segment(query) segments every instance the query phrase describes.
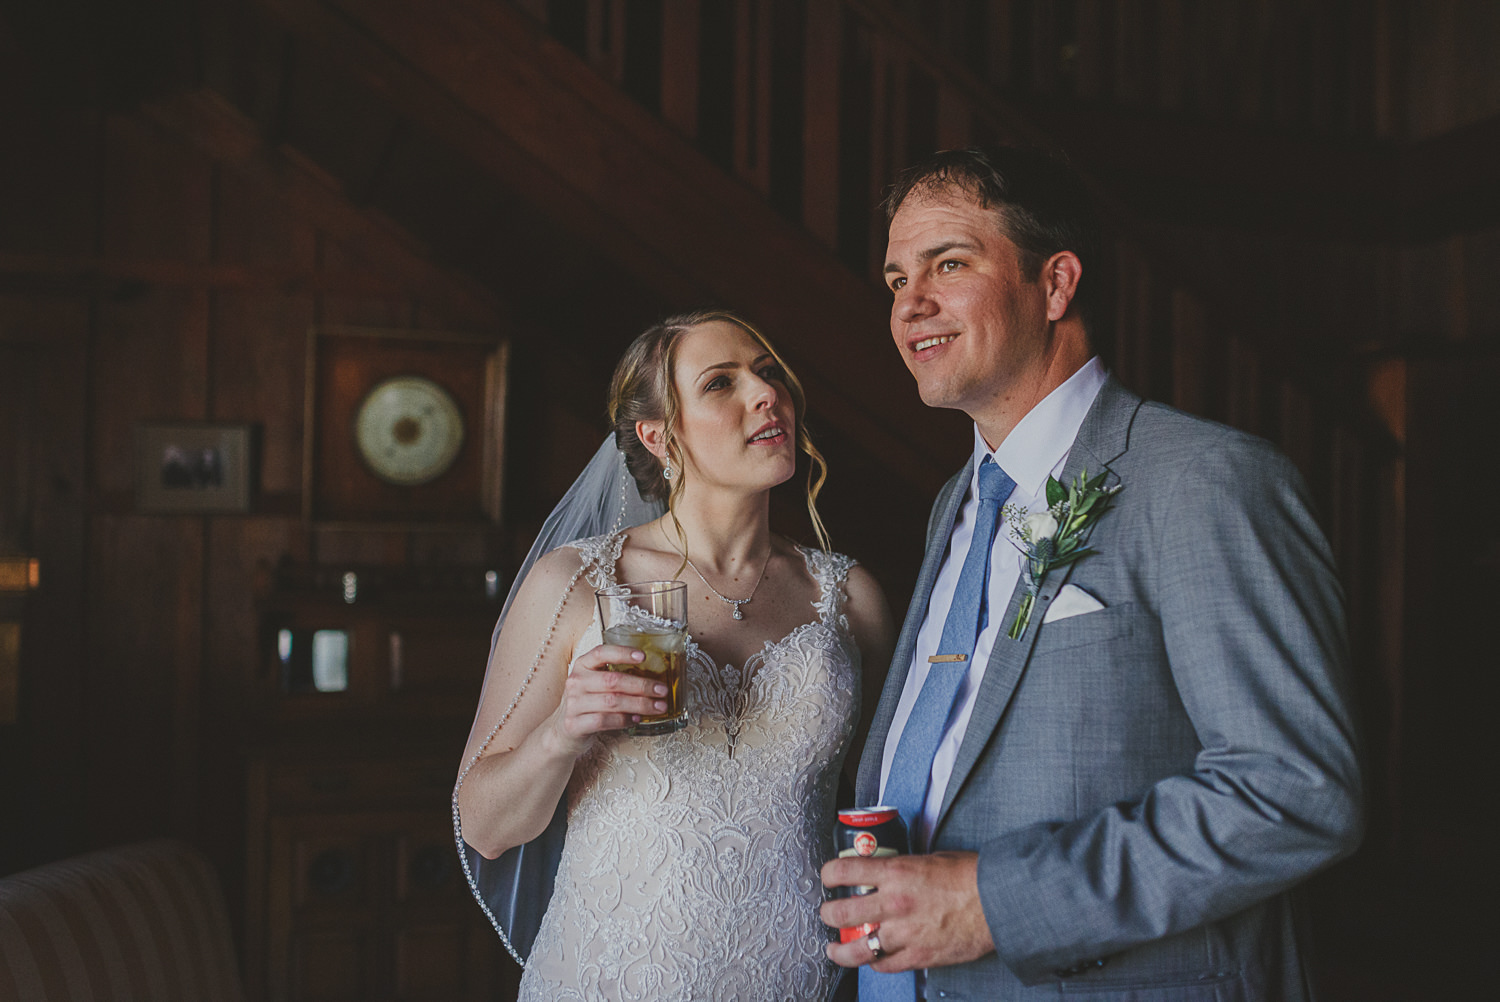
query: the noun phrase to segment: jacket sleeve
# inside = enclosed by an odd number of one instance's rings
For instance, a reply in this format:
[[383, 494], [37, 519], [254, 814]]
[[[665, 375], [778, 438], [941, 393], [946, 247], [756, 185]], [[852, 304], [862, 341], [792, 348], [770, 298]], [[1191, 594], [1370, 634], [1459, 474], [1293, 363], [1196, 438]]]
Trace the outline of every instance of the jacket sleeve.
[[1289, 461], [1269, 444], [1226, 429], [1217, 441], [1180, 466], [1175, 482], [1152, 486], [1166, 502], [1151, 509], [1147, 604], [1157, 616], [1170, 676], [1201, 747], [1191, 769], [1164, 775], [1137, 796], [1078, 817], [1030, 825], [983, 842], [980, 848], [979, 877], [982, 903], [1001, 959], [1027, 984], [1235, 913], [1286, 889], [1355, 849], [1362, 834], [1360, 782], [1351, 709], [1342, 595], [1327, 543], [1312, 517], [1301, 478]]

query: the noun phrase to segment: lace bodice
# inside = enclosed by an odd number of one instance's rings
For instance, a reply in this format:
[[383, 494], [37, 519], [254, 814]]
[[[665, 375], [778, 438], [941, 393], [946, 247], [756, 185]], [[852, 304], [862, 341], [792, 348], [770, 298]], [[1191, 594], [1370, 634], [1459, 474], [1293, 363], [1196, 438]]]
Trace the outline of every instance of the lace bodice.
[[[555, 890], [523, 976], [519, 999], [763, 1000], [823, 1000], [834, 985], [835, 970], [823, 954], [828, 935], [816, 912], [822, 899], [819, 869], [831, 852], [836, 782], [859, 707], [859, 655], [842, 611], [849, 557], [801, 549], [819, 589], [814, 619], [764, 646], [742, 666], [717, 665], [691, 642], [688, 651], [689, 724], [679, 732], [655, 737], [608, 736], [579, 761], [569, 788], [569, 825]], [[614, 534], [569, 544], [578, 549], [595, 588], [612, 583], [624, 535]], [[573, 656], [600, 643], [597, 615]]]

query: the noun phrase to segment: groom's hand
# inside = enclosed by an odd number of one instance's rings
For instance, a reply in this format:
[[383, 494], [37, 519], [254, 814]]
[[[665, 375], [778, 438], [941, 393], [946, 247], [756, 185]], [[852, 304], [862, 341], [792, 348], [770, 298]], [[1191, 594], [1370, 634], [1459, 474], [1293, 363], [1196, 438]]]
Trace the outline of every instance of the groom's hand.
[[827, 901], [821, 907], [821, 919], [829, 926], [843, 928], [878, 922], [877, 938], [884, 956], [876, 960], [863, 936], [848, 943], [832, 943], [827, 948], [828, 957], [843, 967], [857, 967], [867, 963], [882, 973], [950, 965], [976, 960], [995, 948], [980, 902], [977, 880], [978, 855], [970, 852], [941, 852], [928, 855], [907, 855], [879, 858], [844, 857], [827, 862], [821, 870], [823, 883], [828, 887], [873, 885], [878, 889], [870, 894]]

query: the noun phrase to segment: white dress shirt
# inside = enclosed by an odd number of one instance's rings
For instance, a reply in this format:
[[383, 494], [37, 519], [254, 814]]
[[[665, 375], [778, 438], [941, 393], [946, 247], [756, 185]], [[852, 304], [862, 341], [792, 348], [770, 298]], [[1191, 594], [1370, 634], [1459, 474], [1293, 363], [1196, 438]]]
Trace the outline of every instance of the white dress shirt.
[[[1076, 434], [1107, 376], [1102, 361], [1094, 357], [1028, 412], [996, 450], [991, 450], [975, 426], [973, 471], [969, 488], [951, 534], [946, 555], [936, 579], [914, 649], [910, 668], [883, 750], [880, 791], [883, 800], [892, 761], [906, 723], [930, 669], [928, 657], [935, 654], [971, 542], [978, 505], [977, 481], [980, 462], [989, 455], [1017, 485], [1005, 504], [1024, 506], [1032, 511], [1046, 509], [1045, 488], [1048, 476], [1060, 476]], [[910, 835], [914, 851], [925, 852], [995, 641], [1010, 625], [1002, 620], [1020, 576], [1021, 557], [1008, 524], [1002, 524], [994, 536], [987, 593], [988, 621], [980, 634], [933, 761], [930, 784], [923, 810]]]

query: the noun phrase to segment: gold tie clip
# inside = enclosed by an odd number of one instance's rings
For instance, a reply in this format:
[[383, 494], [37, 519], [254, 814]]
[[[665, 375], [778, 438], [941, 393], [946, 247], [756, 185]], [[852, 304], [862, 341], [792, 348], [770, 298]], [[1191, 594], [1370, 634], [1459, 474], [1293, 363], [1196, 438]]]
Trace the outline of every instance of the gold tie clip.
[[931, 663], [956, 662], [963, 662], [968, 660], [968, 655], [962, 654], [942, 654], [930, 656], [927, 660]]

